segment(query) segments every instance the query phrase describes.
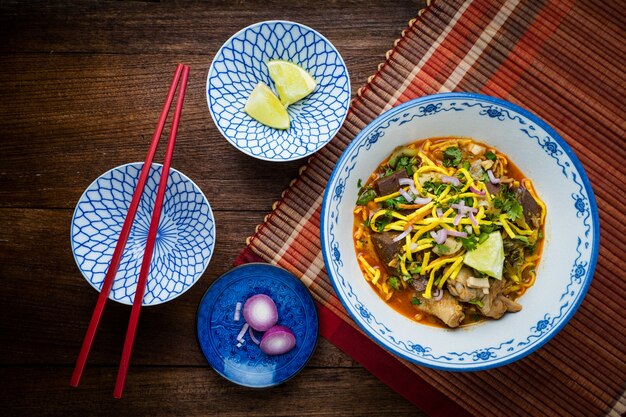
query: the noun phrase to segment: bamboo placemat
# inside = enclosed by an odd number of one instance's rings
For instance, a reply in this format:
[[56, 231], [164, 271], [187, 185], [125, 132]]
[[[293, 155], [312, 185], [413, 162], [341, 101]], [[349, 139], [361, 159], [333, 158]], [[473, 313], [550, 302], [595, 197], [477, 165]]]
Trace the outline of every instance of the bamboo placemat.
[[[625, 210], [624, 195], [626, 152], [624, 108], [626, 48], [626, 15], [619, 1], [512, 0], [508, 1], [454, 0], [434, 2], [406, 29], [368, 84], [360, 89], [342, 129], [330, 143], [311, 158], [248, 243], [238, 262], [260, 259], [287, 268], [305, 281], [321, 309], [325, 330], [322, 334], [361, 362], [377, 376], [432, 415], [448, 415], [461, 408], [480, 416], [562, 415], [567, 416], [625, 415], [626, 411], [626, 312]], [[321, 203], [326, 183], [342, 151], [364, 126], [384, 111], [411, 98], [444, 91], [465, 91], [478, 92], [506, 99], [536, 113], [554, 127], [577, 153], [593, 185], [601, 221], [601, 248], [595, 276], [584, 303], [566, 327], [540, 350], [517, 362], [494, 370], [466, 373], [443, 372], [409, 364], [368, 343], [366, 356], [350, 347], [362, 335], [340, 304], [326, 274], [320, 248], [319, 232]], [[418, 389], [405, 388], [413, 381]]]

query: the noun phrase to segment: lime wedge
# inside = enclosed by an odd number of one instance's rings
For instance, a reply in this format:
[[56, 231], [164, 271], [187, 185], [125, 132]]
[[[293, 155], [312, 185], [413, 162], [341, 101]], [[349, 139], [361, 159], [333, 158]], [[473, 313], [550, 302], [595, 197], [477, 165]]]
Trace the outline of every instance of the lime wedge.
[[256, 85], [248, 98], [244, 108], [245, 112], [254, 119], [267, 126], [278, 129], [288, 129], [290, 125], [290, 121], [289, 116], [285, 108], [270, 88], [265, 84], [261, 82]]
[[287, 61], [279, 60], [272, 60], [267, 63], [269, 74], [275, 85], [282, 104], [287, 106], [296, 102], [307, 96], [315, 90], [316, 82], [308, 72], [298, 65]]
[[467, 265], [496, 279], [501, 279], [503, 270], [504, 258], [503, 241], [500, 232], [492, 232], [484, 242], [476, 246], [474, 250], [470, 251], [465, 254], [463, 262]]

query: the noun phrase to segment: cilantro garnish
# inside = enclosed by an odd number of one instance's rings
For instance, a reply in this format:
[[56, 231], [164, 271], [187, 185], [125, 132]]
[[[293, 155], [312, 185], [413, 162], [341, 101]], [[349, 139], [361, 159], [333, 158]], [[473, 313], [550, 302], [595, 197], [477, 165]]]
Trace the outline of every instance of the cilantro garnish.
[[495, 161], [497, 159], [495, 153], [491, 152], [493, 151], [488, 151], [485, 153], [485, 157], [490, 160], [493, 161]]
[[413, 296], [411, 300], [411, 304], [414, 305], [419, 305], [421, 304], [421, 300], [418, 298], [414, 296]]
[[400, 291], [400, 282], [398, 278], [394, 276], [391, 276], [387, 281], [388, 285], [396, 291]]
[[444, 151], [443, 156], [443, 162], [444, 166], [449, 167], [455, 167], [461, 162], [462, 156], [462, 150], [458, 147], [449, 147]]
[[376, 192], [371, 188], [366, 188], [359, 196], [356, 202], [357, 205], [361, 205], [361, 206], [365, 205], [376, 198]]

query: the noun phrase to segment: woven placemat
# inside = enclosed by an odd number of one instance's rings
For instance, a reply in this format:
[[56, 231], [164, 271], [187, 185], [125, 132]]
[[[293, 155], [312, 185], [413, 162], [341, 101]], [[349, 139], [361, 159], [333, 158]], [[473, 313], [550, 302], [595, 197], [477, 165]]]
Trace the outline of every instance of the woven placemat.
[[[311, 158], [251, 239], [237, 262], [261, 260], [282, 266], [303, 279], [320, 307], [324, 329], [322, 335], [352, 355], [385, 382], [431, 415], [453, 415], [465, 411], [482, 416], [558, 415], [569, 416], [625, 415], [626, 409], [626, 319], [624, 312], [626, 295], [625, 206], [622, 189], [625, 183], [626, 143], [624, 112], [626, 47], [624, 6], [618, 1], [511, 0], [507, 1], [434, 1], [406, 29], [368, 84], [358, 91], [342, 129], [330, 143]], [[494, 370], [466, 373], [449, 373], [412, 365], [369, 343], [366, 355], [350, 348], [357, 338], [365, 338], [337, 300], [324, 268], [319, 237], [321, 203], [326, 183], [342, 151], [364, 126], [384, 111], [411, 98], [444, 91], [470, 91], [496, 96], [518, 104], [541, 116], [558, 131], [578, 155], [593, 185], [601, 219], [601, 247], [595, 277], [583, 304], [567, 326], [540, 350], [517, 362]]]

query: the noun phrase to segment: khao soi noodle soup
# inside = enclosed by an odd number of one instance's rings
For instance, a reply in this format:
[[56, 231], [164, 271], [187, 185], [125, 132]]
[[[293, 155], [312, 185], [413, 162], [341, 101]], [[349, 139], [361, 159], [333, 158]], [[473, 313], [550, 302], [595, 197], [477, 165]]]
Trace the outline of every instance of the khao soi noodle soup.
[[535, 193], [531, 180], [525, 177], [506, 155], [493, 148], [470, 139], [449, 137], [423, 140], [398, 148], [378, 166], [365, 183], [360, 183], [354, 214], [354, 242], [358, 261], [364, 277], [378, 294], [398, 312], [421, 323], [455, 328], [487, 319], [498, 319], [508, 312], [519, 312], [522, 308], [518, 300], [534, 282], [542, 247], [545, 206]]

